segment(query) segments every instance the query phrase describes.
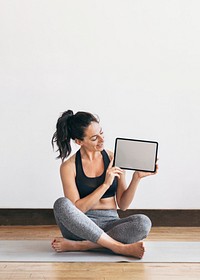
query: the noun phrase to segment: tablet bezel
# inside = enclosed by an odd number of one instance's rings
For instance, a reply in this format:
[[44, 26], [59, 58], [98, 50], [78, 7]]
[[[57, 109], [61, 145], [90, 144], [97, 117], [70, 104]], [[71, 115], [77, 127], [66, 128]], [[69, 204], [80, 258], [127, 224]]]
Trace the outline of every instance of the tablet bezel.
[[115, 140], [114, 153], [114, 157], [113, 166], [115, 166], [116, 157], [117, 149], [117, 144], [118, 140], [132, 141], [136, 142], [151, 143], [152, 143], [156, 145], [155, 155], [154, 170], [140, 169], [128, 167], [122, 167], [118, 166], [122, 169], [128, 170], [132, 170], [146, 172], [154, 173], [156, 170], [156, 166], [158, 150], [158, 143], [157, 141], [145, 140], [139, 139], [125, 138], [121, 137], [117, 137]]

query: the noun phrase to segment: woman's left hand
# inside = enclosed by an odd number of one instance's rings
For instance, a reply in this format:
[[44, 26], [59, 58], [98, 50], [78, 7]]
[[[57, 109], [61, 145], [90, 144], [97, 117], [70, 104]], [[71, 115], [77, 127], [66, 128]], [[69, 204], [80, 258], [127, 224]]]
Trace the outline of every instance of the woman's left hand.
[[141, 179], [148, 176], [154, 175], [158, 173], [158, 165], [156, 162], [156, 171], [154, 172], [147, 172], [139, 171], [135, 171], [134, 176], [138, 176], [138, 179]]

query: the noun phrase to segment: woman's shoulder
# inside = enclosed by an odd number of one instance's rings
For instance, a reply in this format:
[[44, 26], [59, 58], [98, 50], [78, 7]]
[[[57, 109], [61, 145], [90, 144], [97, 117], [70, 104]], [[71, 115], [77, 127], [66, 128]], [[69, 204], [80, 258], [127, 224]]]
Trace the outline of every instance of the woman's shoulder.
[[105, 150], [108, 155], [110, 160], [112, 160], [114, 157], [114, 153], [112, 151], [105, 149], [107, 150]]
[[61, 171], [66, 170], [70, 170], [70, 169], [74, 170], [75, 164], [75, 160], [76, 154], [73, 154], [73, 155], [63, 162], [61, 163], [60, 168]]

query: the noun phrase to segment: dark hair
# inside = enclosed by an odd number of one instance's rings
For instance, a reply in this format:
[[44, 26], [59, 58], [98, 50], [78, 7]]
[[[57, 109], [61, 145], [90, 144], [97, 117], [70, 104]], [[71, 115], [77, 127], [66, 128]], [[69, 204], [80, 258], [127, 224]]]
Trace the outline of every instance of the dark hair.
[[90, 122], [95, 122], [99, 123], [99, 121], [97, 117], [96, 117], [92, 114], [88, 112], [84, 112], [80, 111], [75, 114], [74, 115], [72, 110], [68, 110], [63, 113], [62, 114], [58, 119], [56, 126], [56, 131], [53, 135], [51, 142], [54, 149], [54, 142], [58, 146], [58, 150], [59, 154], [57, 158], [61, 158], [63, 162], [65, 160], [64, 159], [70, 155], [72, 149], [71, 148], [70, 139], [76, 140], [75, 139], [83, 140], [83, 139], [85, 135], [85, 129], [92, 123]]

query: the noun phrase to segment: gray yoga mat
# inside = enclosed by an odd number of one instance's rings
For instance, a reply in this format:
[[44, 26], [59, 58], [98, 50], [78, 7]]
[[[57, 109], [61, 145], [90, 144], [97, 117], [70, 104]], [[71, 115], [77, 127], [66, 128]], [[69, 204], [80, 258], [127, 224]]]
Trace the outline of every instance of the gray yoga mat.
[[143, 259], [139, 260], [131, 257], [127, 257], [113, 254], [108, 252], [68, 252], [56, 253], [51, 247], [50, 241], [44, 240], [0, 240], [0, 262], [145, 262], [154, 262], [158, 263], [163, 262], [171, 263], [172, 262], [178, 263], [179, 262], [200, 262], [200, 242], [165, 242], [151, 241], [145, 242], [146, 251]]

